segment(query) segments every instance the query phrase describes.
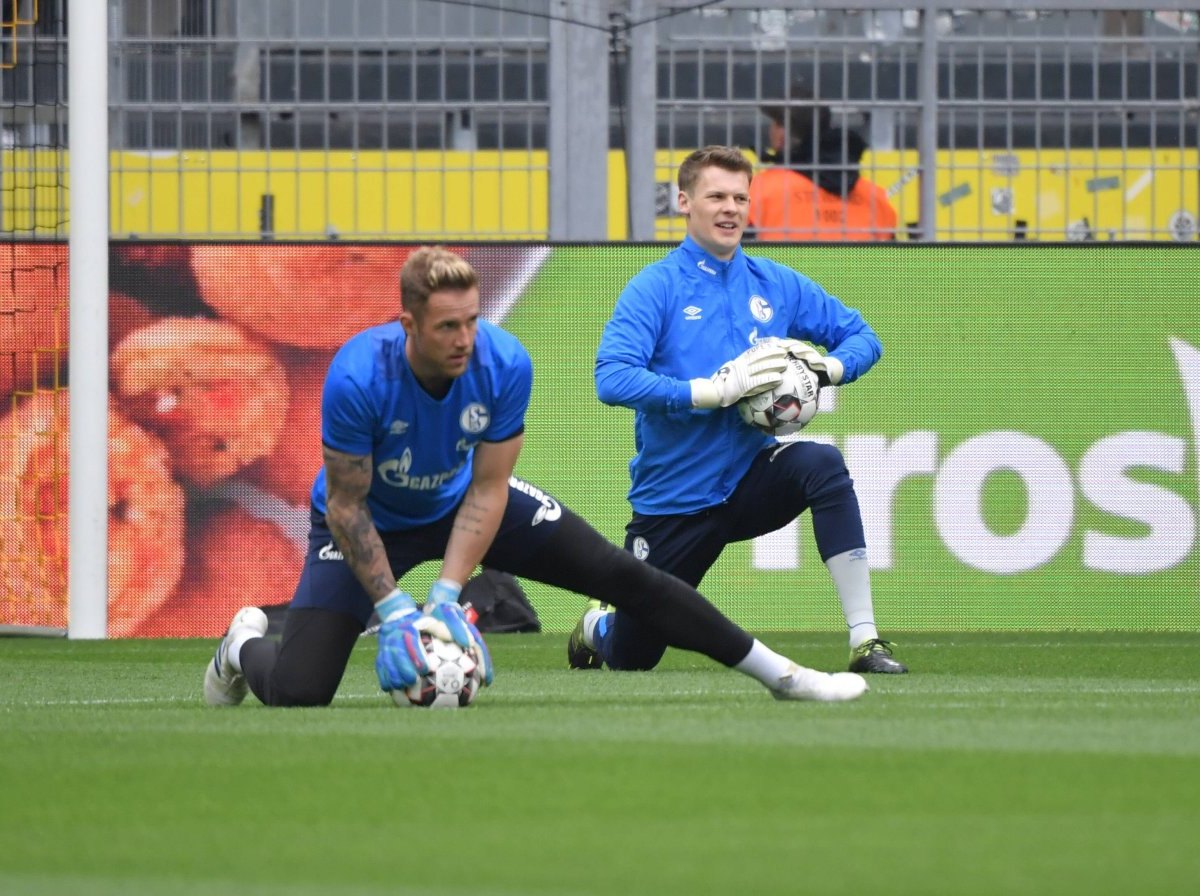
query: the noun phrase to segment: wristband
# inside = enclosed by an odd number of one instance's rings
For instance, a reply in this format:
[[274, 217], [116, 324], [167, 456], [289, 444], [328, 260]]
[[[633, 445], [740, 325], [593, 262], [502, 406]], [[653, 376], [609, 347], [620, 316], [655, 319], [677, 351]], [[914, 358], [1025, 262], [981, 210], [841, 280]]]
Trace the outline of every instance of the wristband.
[[842, 380], [844, 376], [844, 366], [840, 360], [830, 355], [826, 355], [824, 360], [831, 385], [838, 385]]
[[692, 408], [707, 409], [713, 409], [721, 406], [721, 398], [720, 391], [712, 379], [698, 378], [690, 381], [691, 399]]
[[386, 622], [389, 617], [398, 611], [415, 610], [416, 606], [412, 596], [395, 587], [393, 590], [376, 604], [375, 609], [381, 621]]
[[462, 591], [462, 585], [447, 578], [440, 578], [431, 586], [426, 604], [435, 606], [447, 603], [456, 604]]

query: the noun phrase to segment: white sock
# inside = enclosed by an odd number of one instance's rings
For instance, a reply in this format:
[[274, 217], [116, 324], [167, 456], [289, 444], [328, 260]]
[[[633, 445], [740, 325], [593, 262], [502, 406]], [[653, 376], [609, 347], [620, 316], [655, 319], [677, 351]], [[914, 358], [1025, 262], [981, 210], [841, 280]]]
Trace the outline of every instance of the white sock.
[[585, 612], [583, 623], [583, 640], [586, 646], [594, 650], [595, 646], [594, 638], [596, 626], [607, 612], [597, 609], [591, 609]]
[[860, 623], [850, 628], [849, 633], [849, 642], [851, 649], [857, 648], [861, 644], [879, 637], [877, 629], [873, 622]]
[[250, 639], [262, 637], [257, 631], [247, 626], [242, 626], [231, 631], [228, 635], [228, 643], [226, 649], [226, 659], [229, 664], [240, 673], [243, 672], [240, 657], [242, 647]]
[[746, 657], [733, 667], [742, 673], [754, 678], [768, 687], [774, 686], [787, 672], [789, 668], [795, 664], [786, 657], [775, 652], [756, 639]]
[[866, 549], [855, 549], [829, 558], [825, 563], [830, 573], [841, 603], [848, 628], [851, 649], [868, 640], [878, 638], [874, 617], [870, 581], [869, 566]]

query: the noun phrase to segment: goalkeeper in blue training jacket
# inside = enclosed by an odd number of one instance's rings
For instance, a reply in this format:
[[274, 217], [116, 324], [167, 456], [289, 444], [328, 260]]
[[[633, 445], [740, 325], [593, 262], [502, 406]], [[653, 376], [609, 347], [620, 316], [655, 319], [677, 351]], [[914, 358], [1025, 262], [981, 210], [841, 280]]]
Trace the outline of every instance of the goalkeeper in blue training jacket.
[[[333, 358], [321, 397], [324, 464], [313, 486], [309, 546], [279, 642], [265, 637], [268, 619], [256, 606], [239, 610], [205, 671], [204, 695], [210, 705], [238, 705], [249, 691], [271, 706], [320, 706], [332, 702], [353, 648], [373, 612], [382, 620], [375, 671], [383, 691], [408, 689], [428, 670], [420, 633], [432, 629], [474, 655], [486, 686], [494, 676], [486, 644], [457, 601], [463, 584], [479, 564], [620, 606], [663, 643], [705, 654], [760, 681], [778, 699], [833, 701], [855, 699], [868, 688], [863, 677], [847, 672], [828, 674], [805, 668], [770, 650], [723, 616], [692, 587], [630, 556], [545, 492], [514, 477], [532, 385], [532, 360], [514, 336], [481, 319], [477, 274], [465, 260], [444, 248], [425, 248], [412, 254], [400, 272], [400, 319], [353, 336]], [[440, 575], [421, 605], [397, 587], [397, 580], [420, 562], [441, 559]]]
[[[679, 207], [687, 219], [687, 237], [666, 258], [643, 269], [625, 287], [603, 332], [594, 369], [599, 400], [635, 409], [635, 455], [630, 464], [632, 516], [624, 546], [638, 558], [696, 587], [727, 545], [775, 531], [809, 509], [819, 553], [833, 580], [848, 625], [851, 671], [877, 673], [906, 673], [876, 629], [864, 532], [857, 496], [839, 449], [809, 440], [782, 444], [746, 424], [733, 406], [741, 399], [779, 384], [785, 352], [798, 353], [824, 386], [850, 383], [867, 371], [882, 355], [880, 340], [856, 310], [847, 307], [810, 279], [774, 261], [746, 256], [740, 246], [748, 215], [752, 166], [737, 148], [712, 146], [693, 152], [678, 169]], [[660, 661], [668, 643], [626, 608], [592, 601], [568, 641], [568, 663], [573, 668], [651, 669]], [[825, 346], [826, 355], [795, 339]]]

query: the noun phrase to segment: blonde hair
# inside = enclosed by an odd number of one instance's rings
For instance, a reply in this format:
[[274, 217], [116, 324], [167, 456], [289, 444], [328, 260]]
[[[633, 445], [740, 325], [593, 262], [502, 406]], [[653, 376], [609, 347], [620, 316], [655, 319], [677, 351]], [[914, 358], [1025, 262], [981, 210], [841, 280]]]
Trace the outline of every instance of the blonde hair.
[[462, 257], [441, 246], [419, 248], [408, 258], [400, 272], [401, 308], [410, 312], [423, 311], [431, 294], [441, 290], [464, 290], [478, 285], [478, 276], [473, 267]]

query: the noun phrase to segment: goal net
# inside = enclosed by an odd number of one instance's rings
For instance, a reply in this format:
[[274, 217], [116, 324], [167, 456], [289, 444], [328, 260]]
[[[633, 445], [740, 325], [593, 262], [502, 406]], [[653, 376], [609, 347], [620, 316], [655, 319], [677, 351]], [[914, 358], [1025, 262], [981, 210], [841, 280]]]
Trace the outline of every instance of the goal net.
[[66, 0], [4, 0], [0, 5], [0, 222], [0, 631], [60, 634], [67, 628], [68, 582], [67, 570], [68, 429], [66, 373], [69, 298], [67, 257], [68, 201], [66, 170], [67, 83]]

